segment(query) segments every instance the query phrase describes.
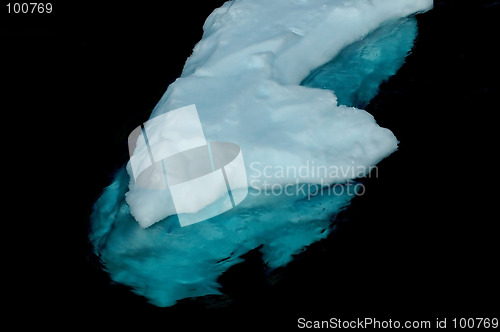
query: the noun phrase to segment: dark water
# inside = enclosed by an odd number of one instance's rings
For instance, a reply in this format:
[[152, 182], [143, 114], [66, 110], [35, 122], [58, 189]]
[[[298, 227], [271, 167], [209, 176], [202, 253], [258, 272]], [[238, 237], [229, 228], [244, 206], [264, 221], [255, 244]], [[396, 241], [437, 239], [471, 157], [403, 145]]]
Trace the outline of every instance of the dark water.
[[[177, 77], [194, 44], [201, 38], [201, 24], [212, 9], [223, 2], [196, 7], [187, 3], [178, 8], [141, 5], [117, 7], [62, 3], [52, 19], [2, 18], [0, 40], [5, 79], [9, 85], [4, 91], [4, 122], [9, 134], [24, 130], [29, 138], [14, 142], [12, 152], [30, 156], [28, 161], [14, 163], [14, 168], [24, 174], [20, 177], [6, 176], [6, 186], [16, 199], [14, 222], [5, 222], [9, 246], [4, 270], [13, 280], [7, 285], [14, 296], [9, 305], [40, 325], [97, 326], [157, 325], [160, 329], [174, 331], [191, 326], [272, 326], [295, 329], [298, 317], [313, 319], [372, 317], [396, 320], [499, 316], [498, 259], [499, 245], [496, 206], [497, 195], [496, 155], [498, 142], [496, 124], [499, 67], [496, 53], [500, 5], [492, 1], [435, 1], [435, 9], [418, 17], [419, 34], [413, 51], [397, 75], [381, 86], [379, 94], [367, 107], [381, 126], [391, 129], [401, 143], [399, 151], [379, 164], [379, 178], [366, 180], [366, 195], [356, 198], [329, 239], [315, 244], [278, 274], [270, 276], [260, 262], [257, 251], [248, 254], [246, 262], [229, 270], [220, 280], [228, 301], [185, 301], [172, 308], [155, 308], [122, 286], [111, 284], [91, 253], [87, 240], [88, 213], [102, 188], [109, 183], [113, 170], [127, 160], [126, 135], [146, 118], [167, 87]], [[69, 318], [71, 323], [60, 321], [61, 317]], [[11, 153], [9, 143], [3, 153]]]

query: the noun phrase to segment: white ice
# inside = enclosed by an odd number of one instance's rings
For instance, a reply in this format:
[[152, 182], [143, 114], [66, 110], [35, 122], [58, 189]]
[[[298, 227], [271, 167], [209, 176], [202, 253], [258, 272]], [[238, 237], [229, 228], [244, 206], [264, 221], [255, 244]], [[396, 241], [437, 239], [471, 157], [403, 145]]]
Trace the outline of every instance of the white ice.
[[[373, 166], [396, 150], [398, 142], [390, 130], [380, 127], [369, 113], [352, 107], [338, 106], [335, 94], [330, 91], [299, 86], [300, 82], [314, 69], [329, 61], [346, 46], [361, 38], [388, 20], [403, 17], [429, 8], [433, 2], [429, 0], [368, 0], [352, 1], [312, 0], [308, 1], [290, 0], [246, 0], [233, 2], [227, 2], [208, 17], [204, 25], [204, 35], [185, 64], [181, 77], [171, 84], [152, 113], [151, 118], [195, 103], [208, 141], [226, 141], [238, 144], [242, 149], [247, 169], [255, 162], [274, 167], [283, 165], [298, 168], [308, 162], [326, 166], [335, 165], [343, 169]], [[132, 182], [126, 198], [132, 214], [142, 227], [146, 227], [174, 213], [165, 203], [164, 193], [137, 189]], [[350, 176], [324, 179], [312, 174], [299, 180], [305, 183], [339, 183], [350, 180]], [[275, 183], [285, 184], [296, 179], [281, 177], [267, 180], [271, 186]]]

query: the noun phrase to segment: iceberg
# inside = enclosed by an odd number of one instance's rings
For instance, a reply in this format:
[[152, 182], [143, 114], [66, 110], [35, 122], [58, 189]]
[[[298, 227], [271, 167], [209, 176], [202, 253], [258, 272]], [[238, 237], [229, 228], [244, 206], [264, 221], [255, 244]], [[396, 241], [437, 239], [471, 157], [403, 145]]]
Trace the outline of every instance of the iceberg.
[[140, 187], [135, 183], [130, 162], [120, 169], [95, 204], [91, 218], [90, 240], [104, 267], [114, 281], [129, 286], [156, 306], [171, 306], [181, 299], [221, 293], [217, 278], [231, 266], [242, 261], [241, 255], [259, 247], [264, 263], [271, 269], [284, 266], [309, 245], [328, 236], [334, 219], [362, 189], [357, 179], [369, 174], [375, 165], [397, 149], [398, 141], [390, 130], [378, 126], [373, 116], [361, 109], [374, 97], [381, 82], [397, 72], [412, 46], [418, 29], [413, 14], [430, 9], [432, 0], [367, 0], [347, 1], [325, 0], [239, 0], [228, 2], [213, 11], [204, 24], [204, 34], [187, 60], [181, 76], [171, 84], [151, 114], [151, 119], [189, 105], [196, 105], [206, 140], [210, 142], [231, 142], [241, 147], [248, 179], [248, 195], [238, 206], [212, 218], [186, 227], [180, 227], [179, 217], [166, 202], [165, 192]]

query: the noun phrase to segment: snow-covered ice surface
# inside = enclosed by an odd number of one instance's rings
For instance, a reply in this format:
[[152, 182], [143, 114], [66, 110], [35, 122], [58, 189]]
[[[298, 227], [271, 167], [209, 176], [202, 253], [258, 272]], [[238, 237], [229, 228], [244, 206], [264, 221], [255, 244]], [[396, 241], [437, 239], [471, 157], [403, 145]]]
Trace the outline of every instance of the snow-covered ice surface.
[[[240, 0], [226, 3], [206, 19], [203, 36], [186, 63], [181, 77], [172, 83], [152, 113], [151, 117], [191, 104], [196, 105], [207, 141], [232, 142], [239, 145], [244, 156], [250, 188], [248, 197], [234, 209], [206, 221], [186, 227], [180, 227], [178, 220], [160, 192], [136, 187], [131, 178], [130, 166], [120, 168], [93, 208], [90, 238], [106, 269], [114, 281], [127, 285], [157, 306], [170, 306], [180, 299], [219, 293], [218, 277], [231, 266], [241, 261], [240, 255], [260, 246], [264, 261], [271, 269], [285, 265], [308, 245], [329, 235], [331, 221], [347, 205], [356, 192], [346, 181], [358, 178], [397, 149], [397, 140], [389, 130], [379, 127], [371, 115], [357, 108], [367, 104], [376, 93], [380, 83], [398, 70], [412, 46], [416, 33], [416, 21], [410, 15], [431, 8], [432, 0], [361, 0], [353, 1], [317, 0]], [[315, 195], [310, 194], [324, 184], [337, 190], [325, 190]], [[337, 170], [333, 172], [314, 171], [320, 169]]]

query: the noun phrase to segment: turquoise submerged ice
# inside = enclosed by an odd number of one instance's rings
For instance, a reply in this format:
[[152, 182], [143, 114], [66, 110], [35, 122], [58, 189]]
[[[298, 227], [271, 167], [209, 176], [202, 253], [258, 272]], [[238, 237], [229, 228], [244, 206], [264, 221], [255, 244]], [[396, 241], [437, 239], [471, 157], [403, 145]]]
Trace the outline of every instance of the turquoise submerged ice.
[[335, 58], [312, 72], [301, 84], [305, 86], [315, 87], [334, 91], [338, 99], [339, 104], [354, 106], [360, 108], [365, 107], [378, 92], [378, 88], [381, 82], [394, 74], [402, 65], [406, 56], [411, 49], [417, 32], [417, 23], [414, 17], [410, 18], [389, 22], [359, 41], [352, 44], [343, 49]]
[[[314, 0], [241, 0], [226, 3], [210, 15], [205, 23], [203, 37], [186, 63], [181, 77], [172, 83], [152, 113], [152, 117], [195, 103], [208, 141], [228, 141], [239, 145], [244, 157], [250, 193], [240, 205], [214, 218], [186, 227], [180, 227], [177, 216], [165, 206], [163, 198], [156, 192], [137, 188], [131, 179], [130, 166], [121, 168], [95, 204], [91, 220], [90, 239], [111, 279], [128, 286], [157, 306], [170, 306], [180, 299], [220, 293], [217, 278], [231, 266], [241, 261], [241, 255], [260, 246], [264, 262], [271, 268], [283, 266], [310, 244], [329, 235], [331, 221], [355, 196], [356, 186], [340, 185], [363, 175], [359, 170], [368, 170], [396, 150], [398, 141], [389, 130], [379, 127], [371, 115], [360, 109], [374, 96], [380, 83], [396, 72], [411, 49], [416, 33], [416, 20], [407, 16], [431, 8], [432, 0], [360, 0], [356, 1]], [[322, 168], [341, 170], [333, 176], [313, 171]], [[303, 174], [281, 171], [307, 167]]]

